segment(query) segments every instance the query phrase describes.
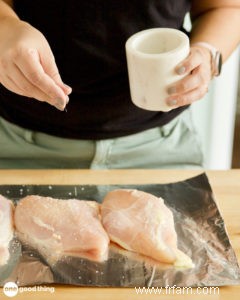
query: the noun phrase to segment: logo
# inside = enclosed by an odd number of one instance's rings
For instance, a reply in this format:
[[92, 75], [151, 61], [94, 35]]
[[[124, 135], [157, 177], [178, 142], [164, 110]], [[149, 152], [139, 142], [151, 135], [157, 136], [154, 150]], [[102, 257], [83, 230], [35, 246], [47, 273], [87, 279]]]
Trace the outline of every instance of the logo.
[[16, 283], [12, 282], [8, 282], [4, 285], [3, 290], [4, 294], [8, 297], [13, 297], [17, 295], [18, 293], [18, 287]]
[[20, 287], [22, 286], [18, 287], [18, 286], [16, 283], [12, 282], [8, 282], [4, 285], [3, 289], [3, 293], [8, 297], [13, 297], [19, 294], [26, 292], [46, 292], [53, 293], [55, 292], [55, 288], [54, 287], [42, 286], [37, 286], [25, 287], [27, 286]]

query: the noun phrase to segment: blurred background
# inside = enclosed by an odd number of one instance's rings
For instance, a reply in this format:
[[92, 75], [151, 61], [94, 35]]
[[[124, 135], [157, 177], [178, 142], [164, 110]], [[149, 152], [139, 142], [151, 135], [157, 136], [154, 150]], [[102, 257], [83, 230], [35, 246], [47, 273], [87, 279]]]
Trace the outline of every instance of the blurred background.
[[[221, 169], [240, 168], [240, 75], [240, 48], [235, 50], [235, 51], [223, 66], [222, 72], [220, 77], [214, 79], [211, 85], [208, 93], [202, 100], [195, 103], [191, 106], [193, 121], [201, 139], [203, 151], [205, 156], [205, 168], [210, 169]], [[185, 19], [185, 28], [190, 30], [191, 26], [189, 15], [188, 14]]]

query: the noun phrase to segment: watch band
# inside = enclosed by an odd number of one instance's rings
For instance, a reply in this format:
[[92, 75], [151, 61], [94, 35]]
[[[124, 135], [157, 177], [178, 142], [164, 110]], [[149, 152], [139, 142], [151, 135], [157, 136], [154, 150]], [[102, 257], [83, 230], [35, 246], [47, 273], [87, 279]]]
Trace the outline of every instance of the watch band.
[[204, 42], [197, 42], [190, 45], [195, 46], [200, 46], [209, 50], [211, 54], [211, 61], [212, 75], [215, 76], [219, 76], [221, 72], [222, 64], [222, 56], [220, 51], [208, 43]]

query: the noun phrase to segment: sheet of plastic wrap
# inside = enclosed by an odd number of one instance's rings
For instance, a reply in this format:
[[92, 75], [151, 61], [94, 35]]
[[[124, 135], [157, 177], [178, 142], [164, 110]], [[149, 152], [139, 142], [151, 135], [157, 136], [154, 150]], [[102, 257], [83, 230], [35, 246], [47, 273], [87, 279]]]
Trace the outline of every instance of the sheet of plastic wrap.
[[175, 226], [178, 236], [178, 245], [181, 250], [191, 257], [195, 265], [192, 269], [177, 268], [170, 265], [162, 264], [137, 254], [122, 249], [112, 244], [110, 248], [108, 260], [101, 264], [84, 259], [71, 257], [66, 257], [54, 265], [49, 264], [46, 258], [42, 257], [34, 250], [21, 244], [15, 237], [12, 241], [10, 247], [11, 257], [7, 265], [0, 268], [0, 286], [4, 285], [5, 282], [14, 281], [20, 286], [26, 286], [38, 284], [59, 283], [87, 286], [101, 286], [124, 287], [146, 286], [150, 287], [171, 286], [175, 285], [180, 287], [187, 286], [216, 286], [240, 284], [240, 271], [236, 257], [229, 240], [225, 225], [217, 206], [206, 174], [202, 174], [196, 177], [176, 183], [164, 184], [132, 185], [82, 185], [74, 186], [50, 185], [0, 186], [0, 193], [15, 202], [26, 195], [35, 194], [65, 199], [73, 198], [94, 200], [101, 202], [107, 192], [117, 188], [135, 188], [163, 198], [166, 204], [174, 213]]

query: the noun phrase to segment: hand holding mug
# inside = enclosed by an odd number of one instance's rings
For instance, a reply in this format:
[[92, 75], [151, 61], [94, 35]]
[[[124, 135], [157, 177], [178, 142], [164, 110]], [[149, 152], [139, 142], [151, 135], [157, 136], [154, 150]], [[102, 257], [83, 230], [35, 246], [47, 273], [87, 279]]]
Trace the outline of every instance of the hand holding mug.
[[168, 111], [177, 107], [189, 104], [203, 97], [206, 92], [212, 76], [211, 67], [211, 55], [209, 50], [200, 46], [189, 47], [189, 40], [186, 34], [176, 29], [162, 28], [155, 28], [142, 31], [135, 34], [126, 41], [126, 49], [130, 87], [131, 97], [134, 104], [143, 109], [155, 111]]
[[200, 46], [192, 46], [190, 50], [189, 56], [179, 65], [175, 68], [175, 72], [182, 75], [187, 74], [187, 76], [168, 87], [168, 92], [170, 96], [166, 99], [169, 106], [176, 107], [187, 105], [192, 103], [195, 101], [200, 99], [207, 93], [209, 84], [212, 78], [211, 61], [211, 54], [209, 50]]

